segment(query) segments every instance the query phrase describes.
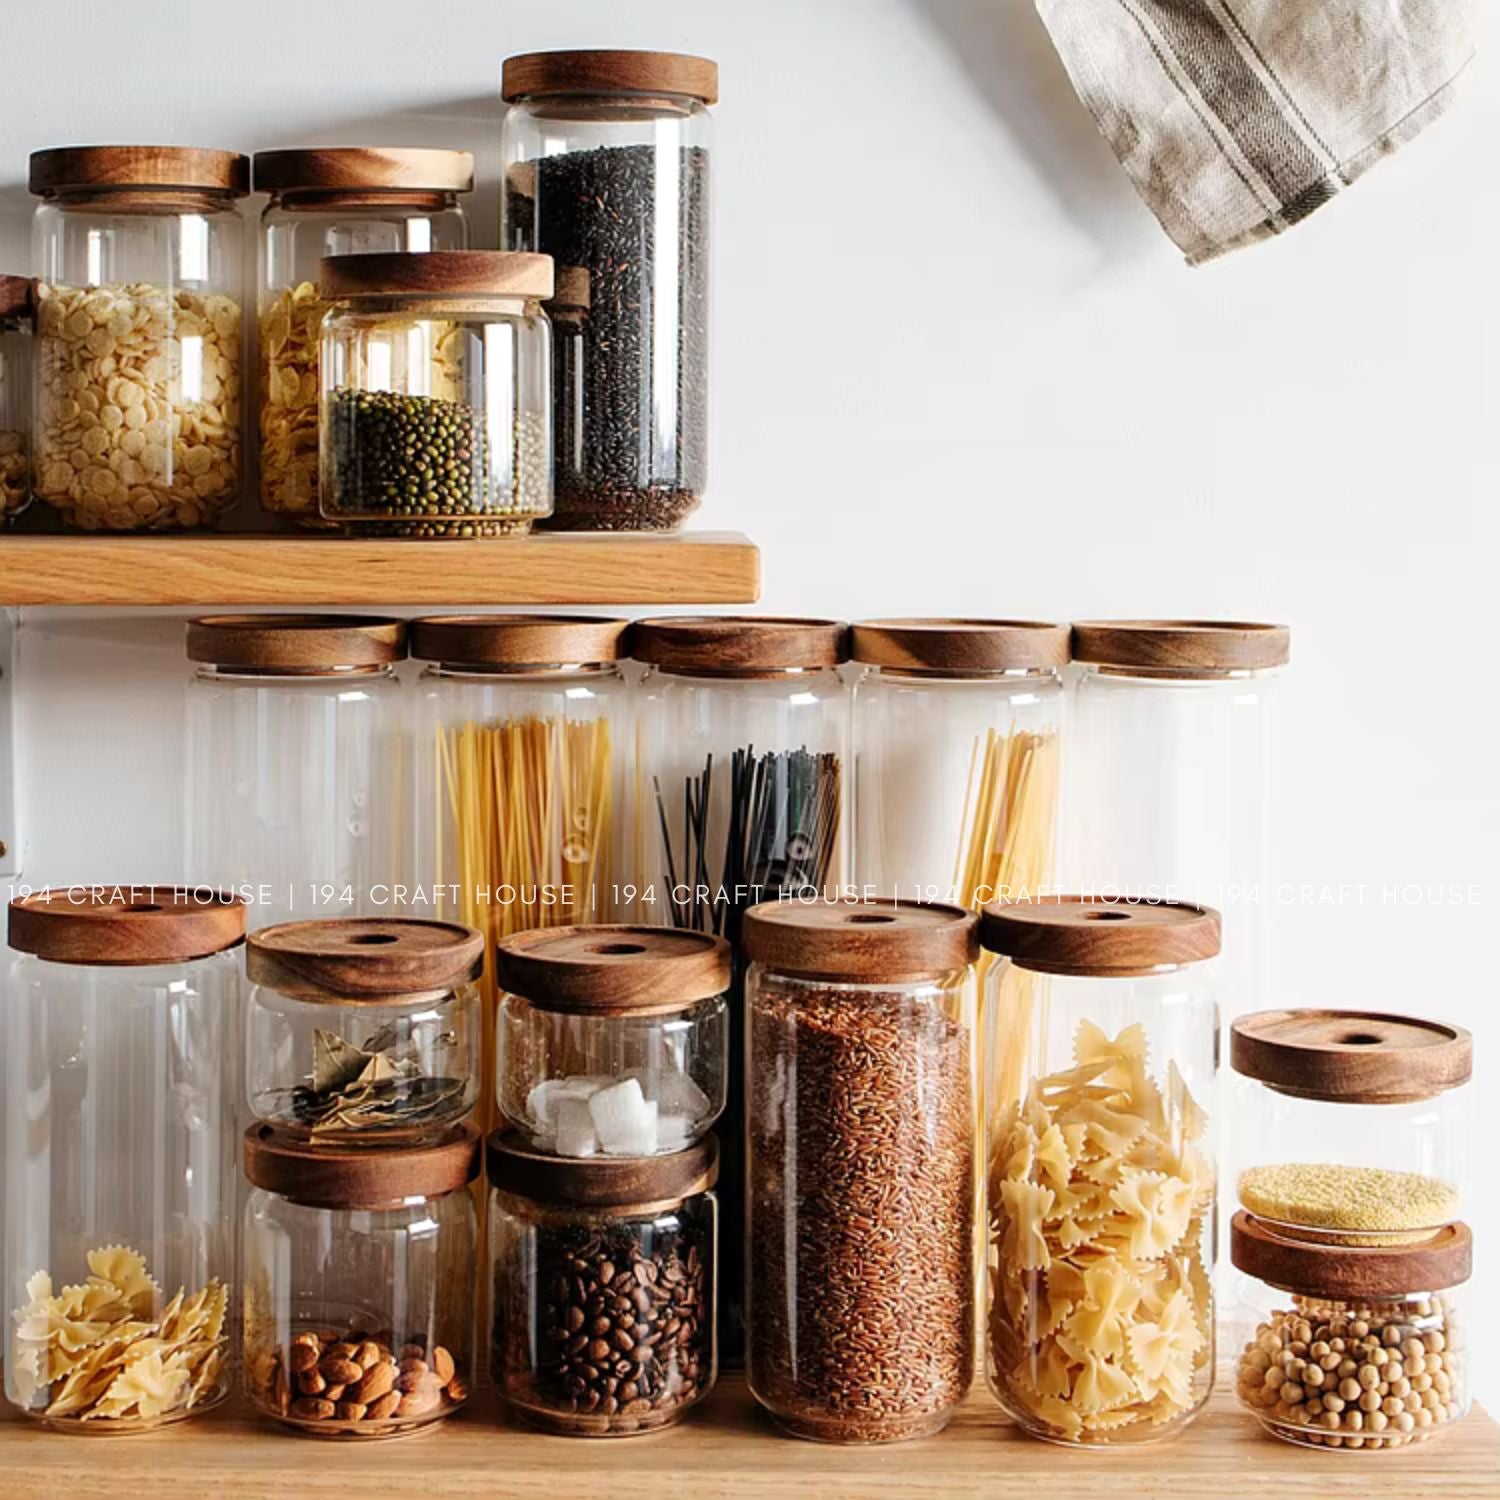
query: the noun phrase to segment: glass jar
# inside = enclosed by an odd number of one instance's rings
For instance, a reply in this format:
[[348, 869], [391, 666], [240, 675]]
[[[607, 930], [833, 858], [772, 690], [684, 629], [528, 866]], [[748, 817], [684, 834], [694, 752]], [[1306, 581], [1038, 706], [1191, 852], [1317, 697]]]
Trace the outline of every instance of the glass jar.
[[242, 1357], [246, 1395], [258, 1411], [311, 1435], [357, 1439], [396, 1436], [441, 1421], [466, 1404], [472, 1380], [476, 1213], [469, 1187], [479, 1175], [479, 1138], [471, 1129], [456, 1128], [437, 1144], [347, 1152], [288, 1139], [259, 1124], [244, 1135], [244, 1171], [251, 1188], [244, 1209]]
[[497, 985], [503, 991], [498, 1020], [498, 1109], [530, 1151], [563, 1157], [650, 1156], [683, 1150], [701, 1139], [723, 1110], [726, 1092], [728, 1013], [725, 997], [731, 978], [730, 950], [725, 940], [704, 934], [620, 925], [539, 930], [510, 937], [497, 948]]
[[187, 696], [188, 756], [188, 869], [193, 879], [239, 889], [251, 901], [253, 926], [315, 914], [363, 914], [388, 907], [405, 869], [407, 832], [403, 753], [404, 707], [394, 665], [406, 655], [405, 623], [364, 616], [238, 614], [203, 617], [187, 625], [187, 656], [195, 665]]
[[226, 1311], [234, 1275], [235, 1127], [234, 1058], [239, 1040], [237, 947], [244, 934], [244, 905], [231, 898], [164, 888], [92, 886], [44, 891], [9, 903], [9, 944], [16, 952], [7, 993], [3, 1145], [7, 1202], [3, 1273], [5, 1395], [12, 1405], [59, 1431], [133, 1433], [198, 1415], [216, 1406], [228, 1391]]
[[31, 466], [34, 304], [33, 283], [29, 278], [0, 274], [0, 522], [7, 523], [27, 506], [31, 498], [32, 472]]
[[468, 243], [467, 223], [458, 197], [473, 188], [473, 158], [469, 152], [430, 149], [345, 147], [263, 151], [253, 158], [254, 190], [271, 195], [261, 215], [259, 283], [259, 366], [260, 497], [265, 510], [293, 516], [301, 525], [322, 525], [318, 507], [319, 350], [324, 304], [318, 289], [322, 257], [347, 254], [465, 250]]
[[614, 1437], [654, 1431], [674, 1424], [709, 1393], [716, 1379], [715, 1299], [717, 1268], [717, 1144], [712, 1137], [675, 1154], [639, 1159], [565, 1161], [529, 1153], [515, 1134], [496, 1132], [487, 1142], [494, 1318], [490, 1348], [492, 1381], [511, 1413], [537, 1428], [566, 1436]]
[[973, 1038], [977, 917], [957, 907], [885, 901], [824, 903], [773, 900], [746, 914], [748, 1045], [748, 1225], [747, 1366], [750, 1391], [787, 1434], [831, 1442], [885, 1442], [928, 1435], [944, 1427], [969, 1389], [974, 1367], [975, 1089]]
[[322, 1144], [377, 1147], [426, 1142], [443, 1136], [468, 1116], [477, 1098], [481, 1031], [476, 981], [482, 965], [482, 936], [459, 925], [408, 918], [352, 919], [287, 923], [253, 932], [246, 946], [246, 972], [252, 986], [247, 1007], [246, 1093], [255, 1117], [287, 1136]]
[[570, 337], [557, 340], [554, 384], [557, 490], [556, 529], [669, 531], [696, 509], [706, 486], [709, 185], [712, 104], [718, 99], [717, 65], [702, 58], [626, 50], [532, 53], [505, 60], [501, 93], [510, 107], [503, 122], [502, 244], [551, 256], [567, 289]]
[[1210, 1395], [1214, 1371], [1215, 1158], [1211, 1115], [1218, 1050], [1218, 1007], [1201, 965], [1219, 952], [1219, 915], [1188, 904], [1061, 897], [986, 906], [981, 931], [983, 946], [1004, 958], [991, 969], [986, 1011], [993, 1079], [1014, 1079], [1016, 1088], [987, 1090], [988, 1370], [991, 1387], [1008, 1414], [1031, 1436], [1084, 1447], [1139, 1444], [1173, 1435], [1194, 1418]]
[[540, 301], [552, 295], [552, 262], [544, 256], [474, 251], [329, 256], [322, 263], [320, 293], [328, 303], [321, 348], [322, 409], [319, 504], [324, 520], [349, 523], [365, 534], [460, 537], [524, 534], [552, 509], [550, 327]]
[[1455, 1290], [1472, 1274], [1472, 1235], [1466, 1224], [1454, 1223], [1420, 1243], [1372, 1248], [1310, 1244], [1286, 1238], [1242, 1209], [1231, 1224], [1231, 1259], [1252, 1286], [1249, 1323], [1235, 1337], [1237, 1399], [1272, 1435], [1303, 1446], [1382, 1452], [1430, 1440], [1467, 1414], [1470, 1404], [1470, 1379], [1464, 1326]]
[[34, 220], [33, 257], [38, 281], [34, 435], [37, 497], [59, 511], [66, 523], [85, 530], [146, 531], [207, 526], [237, 501], [241, 477], [242, 263], [245, 226], [235, 203], [248, 192], [248, 158], [233, 153], [190, 148], [109, 146], [57, 149], [32, 153], [30, 190], [42, 199]]

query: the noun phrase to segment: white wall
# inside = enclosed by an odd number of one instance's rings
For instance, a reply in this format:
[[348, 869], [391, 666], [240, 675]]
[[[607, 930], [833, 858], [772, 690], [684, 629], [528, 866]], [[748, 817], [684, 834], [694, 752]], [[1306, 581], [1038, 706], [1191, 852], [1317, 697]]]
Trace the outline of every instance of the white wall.
[[[708, 6], [691, 0], [299, 3], [110, 5], [19, 0], [7, 7], [5, 83], [0, 88], [0, 269], [25, 265], [27, 152], [63, 142], [158, 140], [240, 148], [313, 143], [452, 144], [477, 150], [483, 184], [472, 205], [480, 244], [495, 240], [498, 62], [510, 52], [547, 46], [626, 45], [702, 51], [721, 60], [723, 101], [717, 112], [713, 480], [702, 523], [747, 531], [763, 546], [766, 609], [836, 614], [1185, 615], [1287, 619], [1296, 631], [1277, 780], [1275, 882], [1333, 891], [1274, 911], [1271, 995], [1278, 1001], [1410, 1010], [1464, 1022], [1477, 1036], [1485, 1142], [1500, 1138], [1500, 1036], [1493, 941], [1500, 806], [1490, 614], [1499, 541], [1492, 417], [1497, 402], [1494, 154], [1500, 83], [1486, 55], [1458, 112], [1288, 238], [1196, 273], [1184, 269], [1096, 135], [1025, 0], [776, 0]], [[27, 877], [61, 879], [161, 873], [175, 856], [181, 791], [176, 625], [37, 614], [29, 620], [21, 680]], [[1500, 1209], [1476, 1193], [1472, 1216], [1481, 1247], [1472, 1318], [1500, 1316]], [[1383, 887], [1476, 885], [1474, 903], [1388, 904]], [[1480, 1368], [1481, 1395], [1500, 1407], [1500, 1362]]]

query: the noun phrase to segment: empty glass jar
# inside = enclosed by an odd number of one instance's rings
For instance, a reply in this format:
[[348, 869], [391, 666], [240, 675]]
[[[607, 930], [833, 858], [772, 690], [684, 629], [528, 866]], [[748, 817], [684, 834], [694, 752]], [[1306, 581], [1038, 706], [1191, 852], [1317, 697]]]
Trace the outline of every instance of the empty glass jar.
[[25, 508], [31, 498], [32, 474], [31, 469], [34, 293], [30, 278], [0, 274], [0, 521], [7, 522]]

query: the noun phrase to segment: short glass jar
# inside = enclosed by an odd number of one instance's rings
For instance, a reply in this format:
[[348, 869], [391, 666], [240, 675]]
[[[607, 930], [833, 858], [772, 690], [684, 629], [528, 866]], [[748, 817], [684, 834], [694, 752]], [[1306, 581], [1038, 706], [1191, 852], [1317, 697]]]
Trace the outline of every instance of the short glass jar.
[[476, 251], [329, 256], [322, 263], [320, 294], [329, 303], [320, 353], [322, 401], [319, 504], [322, 517], [369, 534], [454, 537], [524, 534], [552, 509], [550, 328], [541, 302], [553, 293], [552, 263], [546, 256]]
[[670, 1427], [709, 1393], [716, 1379], [717, 1143], [712, 1137], [676, 1154], [640, 1159], [565, 1161], [528, 1152], [515, 1134], [496, 1132], [487, 1142], [493, 1294], [492, 1378], [509, 1410], [530, 1425], [565, 1436], [621, 1437]]
[[9, 903], [9, 945], [16, 953], [6, 993], [3, 1156], [7, 1201], [1, 1308], [3, 1315], [5, 1396], [19, 1410], [59, 1431], [128, 1434], [201, 1415], [227, 1394], [229, 1341], [226, 1319], [235, 1266], [233, 1215], [237, 1179], [234, 1061], [240, 1038], [237, 946], [244, 933], [244, 906], [231, 898], [166, 889], [82, 885], [42, 892]]
[[246, 972], [252, 985], [247, 1008], [246, 1091], [254, 1116], [292, 1139], [351, 1147], [420, 1143], [442, 1138], [467, 1117], [478, 1097], [481, 1035], [477, 981], [483, 962], [481, 934], [459, 925], [411, 918], [349, 919], [289, 923], [258, 930], [246, 943]]
[[566, 51], [512, 56], [503, 64], [502, 95], [510, 106], [503, 123], [502, 245], [552, 256], [567, 303], [568, 337], [557, 340], [554, 384], [558, 530], [672, 530], [696, 509], [706, 486], [710, 148], [713, 104], [718, 94], [717, 65], [703, 58], [633, 51]]
[[1218, 1011], [1202, 965], [1219, 952], [1219, 914], [1182, 903], [1144, 903], [1072, 896], [986, 906], [980, 940], [1003, 960], [990, 969], [985, 1007], [989, 1074], [986, 1166], [988, 1374], [992, 1389], [1007, 1413], [1032, 1437], [1091, 1448], [1146, 1443], [1174, 1435], [1198, 1414], [1210, 1394], [1214, 1373], [1215, 1157], [1211, 1116], [1218, 1051]]
[[469, 152], [410, 148], [338, 147], [263, 151], [253, 157], [253, 190], [271, 195], [260, 217], [259, 303], [259, 369], [260, 497], [265, 510], [294, 517], [301, 525], [322, 525], [318, 504], [319, 357], [322, 319], [327, 309], [319, 293], [320, 263], [328, 255], [465, 250], [468, 243], [467, 223], [458, 198], [473, 188], [473, 158]]
[[513, 1127], [530, 1151], [563, 1157], [652, 1156], [679, 1151], [699, 1141], [723, 1111], [727, 1088], [728, 1016], [725, 995], [731, 983], [731, 954], [727, 941], [710, 935], [645, 927], [605, 925], [541, 930], [515, 935], [499, 945], [496, 956], [497, 985], [503, 991], [498, 1022], [498, 1105], [503, 1124]]
[[473, 1377], [473, 1312], [476, 1270], [476, 1212], [470, 1186], [479, 1175], [478, 1133], [459, 1127], [435, 1144], [351, 1152], [294, 1141], [258, 1124], [244, 1138], [244, 1167], [251, 1189], [244, 1208], [242, 1360], [246, 1393], [259, 1412], [315, 1436], [383, 1439], [439, 1422], [466, 1403]]
[[241, 477], [241, 402], [244, 223], [236, 204], [248, 192], [248, 159], [235, 153], [191, 148], [110, 146], [54, 149], [32, 153], [29, 189], [42, 200], [33, 219], [33, 268], [38, 278], [35, 395], [35, 495], [83, 530], [146, 531], [207, 526], [237, 501]]
[[974, 1062], [976, 917], [956, 907], [897, 902], [808, 903], [779, 899], [754, 907], [746, 916], [748, 1047], [748, 1213], [747, 1368], [750, 1391], [788, 1435], [833, 1442], [886, 1442], [929, 1435], [944, 1427], [969, 1389], [974, 1369], [975, 1066]]
[[0, 524], [7, 524], [30, 503], [32, 487], [32, 430], [34, 318], [34, 286], [30, 278], [0, 274]]

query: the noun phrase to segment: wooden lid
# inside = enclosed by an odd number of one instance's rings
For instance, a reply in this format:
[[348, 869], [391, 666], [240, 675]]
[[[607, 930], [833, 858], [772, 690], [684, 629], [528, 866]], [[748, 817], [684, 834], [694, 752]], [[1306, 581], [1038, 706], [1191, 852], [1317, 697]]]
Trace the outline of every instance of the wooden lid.
[[593, 616], [516, 614], [508, 615], [465, 615], [424, 617], [411, 622], [411, 654], [418, 659], [464, 666], [518, 668], [614, 662], [623, 656], [626, 620]]
[[300, 1141], [278, 1133], [271, 1125], [257, 1124], [246, 1130], [243, 1147], [244, 1174], [252, 1185], [307, 1205], [333, 1209], [369, 1209], [390, 1206], [411, 1198], [432, 1198], [463, 1189], [477, 1178], [481, 1157], [479, 1132], [471, 1125], [457, 1125], [439, 1142], [418, 1146], [387, 1145], [361, 1148]]
[[378, 295], [495, 296], [541, 299], [551, 298], [553, 290], [553, 264], [550, 256], [530, 253], [474, 250], [416, 252], [377, 252], [326, 257], [321, 261], [320, 292], [324, 299]]
[[250, 980], [294, 998], [351, 1002], [444, 993], [481, 975], [484, 943], [481, 933], [460, 924], [417, 918], [350, 918], [287, 922], [253, 932], [247, 942], [246, 971]]
[[1220, 915], [1213, 909], [1182, 902], [1103, 898], [1075, 895], [1063, 895], [1029, 900], [992, 902], [984, 907], [980, 936], [984, 948], [1008, 957], [1019, 966], [1048, 973], [1104, 977], [1136, 976], [1213, 958], [1221, 948]]
[[31, 277], [5, 274], [0, 276], [0, 318], [28, 318], [34, 314], [34, 282]]
[[1111, 668], [1192, 677], [1281, 667], [1290, 660], [1290, 630], [1287, 626], [1261, 623], [1163, 620], [1085, 621], [1072, 626], [1072, 656], [1075, 661]]
[[628, 50], [564, 50], [522, 54], [505, 59], [502, 70], [502, 97], [508, 104], [529, 96], [596, 93], [678, 94], [693, 97], [710, 106], [718, 101], [718, 64], [705, 58], [677, 53]]
[[254, 670], [317, 673], [390, 664], [405, 658], [407, 627], [403, 621], [351, 615], [233, 614], [201, 617], [187, 623], [187, 654], [189, 661]]
[[591, 304], [591, 276], [588, 268], [581, 266], [564, 266], [557, 269], [555, 290], [552, 304], [554, 309], [561, 308], [587, 311]]
[[102, 145], [54, 148], [31, 153], [29, 168], [29, 190], [42, 197], [122, 189], [217, 191], [240, 198], [249, 192], [249, 157], [235, 152], [190, 147]]
[[942, 974], [966, 967], [978, 957], [977, 916], [957, 906], [889, 899], [862, 901], [849, 899], [835, 902], [765, 901], [751, 908], [743, 918], [742, 943], [748, 958], [774, 972], [856, 982], [885, 982]]
[[495, 968], [497, 985], [543, 1010], [589, 1014], [652, 1014], [676, 1011], [729, 990], [732, 968], [731, 948], [724, 939], [688, 930], [617, 924], [538, 929], [514, 935], [497, 945]]
[[819, 619], [741, 616], [654, 617], [634, 622], [628, 633], [628, 653], [635, 659], [669, 671], [707, 674], [815, 669], [839, 665], [848, 660], [848, 627], [844, 623]]
[[253, 185], [257, 192], [280, 193], [306, 191], [354, 193], [362, 191], [469, 192], [474, 186], [474, 157], [469, 151], [389, 147], [325, 147], [259, 151], [253, 158]]
[[1290, 1293], [1343, 1300], [1395, 1298], [1442, 1290], [1468, 1281], [1472, 1271], [1472, 1233], [1462, 1222], [1450, 1224], [1430, 1238], [1403, 1245], [1369, 1247], [1303, 1242], [1280, 1232], [1243, 1210], [1238, 1210], [1231, 1222], [1231, 1259], [1236, 1268], [1262, 1282]]
[[487, 1138], [485, 1151], [488, 1182], [493, 1189], [546, 1205], [582, 1208], [643, 1208], [677, 1203], [714, 1187], [719, 1168], [719, 1143], [713, 1134], [680, 1152], [649, 1157], [556, 1158], [527, 1150], [524, 1136], [513, 1130], [497, 1130]]
[[246, 905], [240, 898], [212, 891], [167, 887], [118, 885], [63, 887], [44, 890], [9, 902], [9, 947], [55, 962], [95, 966], [136, 966], [190, 961], [232, 948], [244, 939]]
[[1058, 668], [1069, 662], [1070, 627], [1064, 625], [1025, 621], [960, 619], [913, 619], [893, 618], [858, 622], [852, 628], [850, 657], [857, 662], [884, 667], [959, 673], [981, 673]]
[[1294, 1097], [1351, 1104], [1401, 1103], [1428, 1098], [1468, 1082], [1472, 1073], [1472, 1037], [1466, 1029], [1439, 1022], [1386, 1013], [1311, 1008], [1263, 1011], [1232, 1022], [1230, 1062], [1235, 1071]]

